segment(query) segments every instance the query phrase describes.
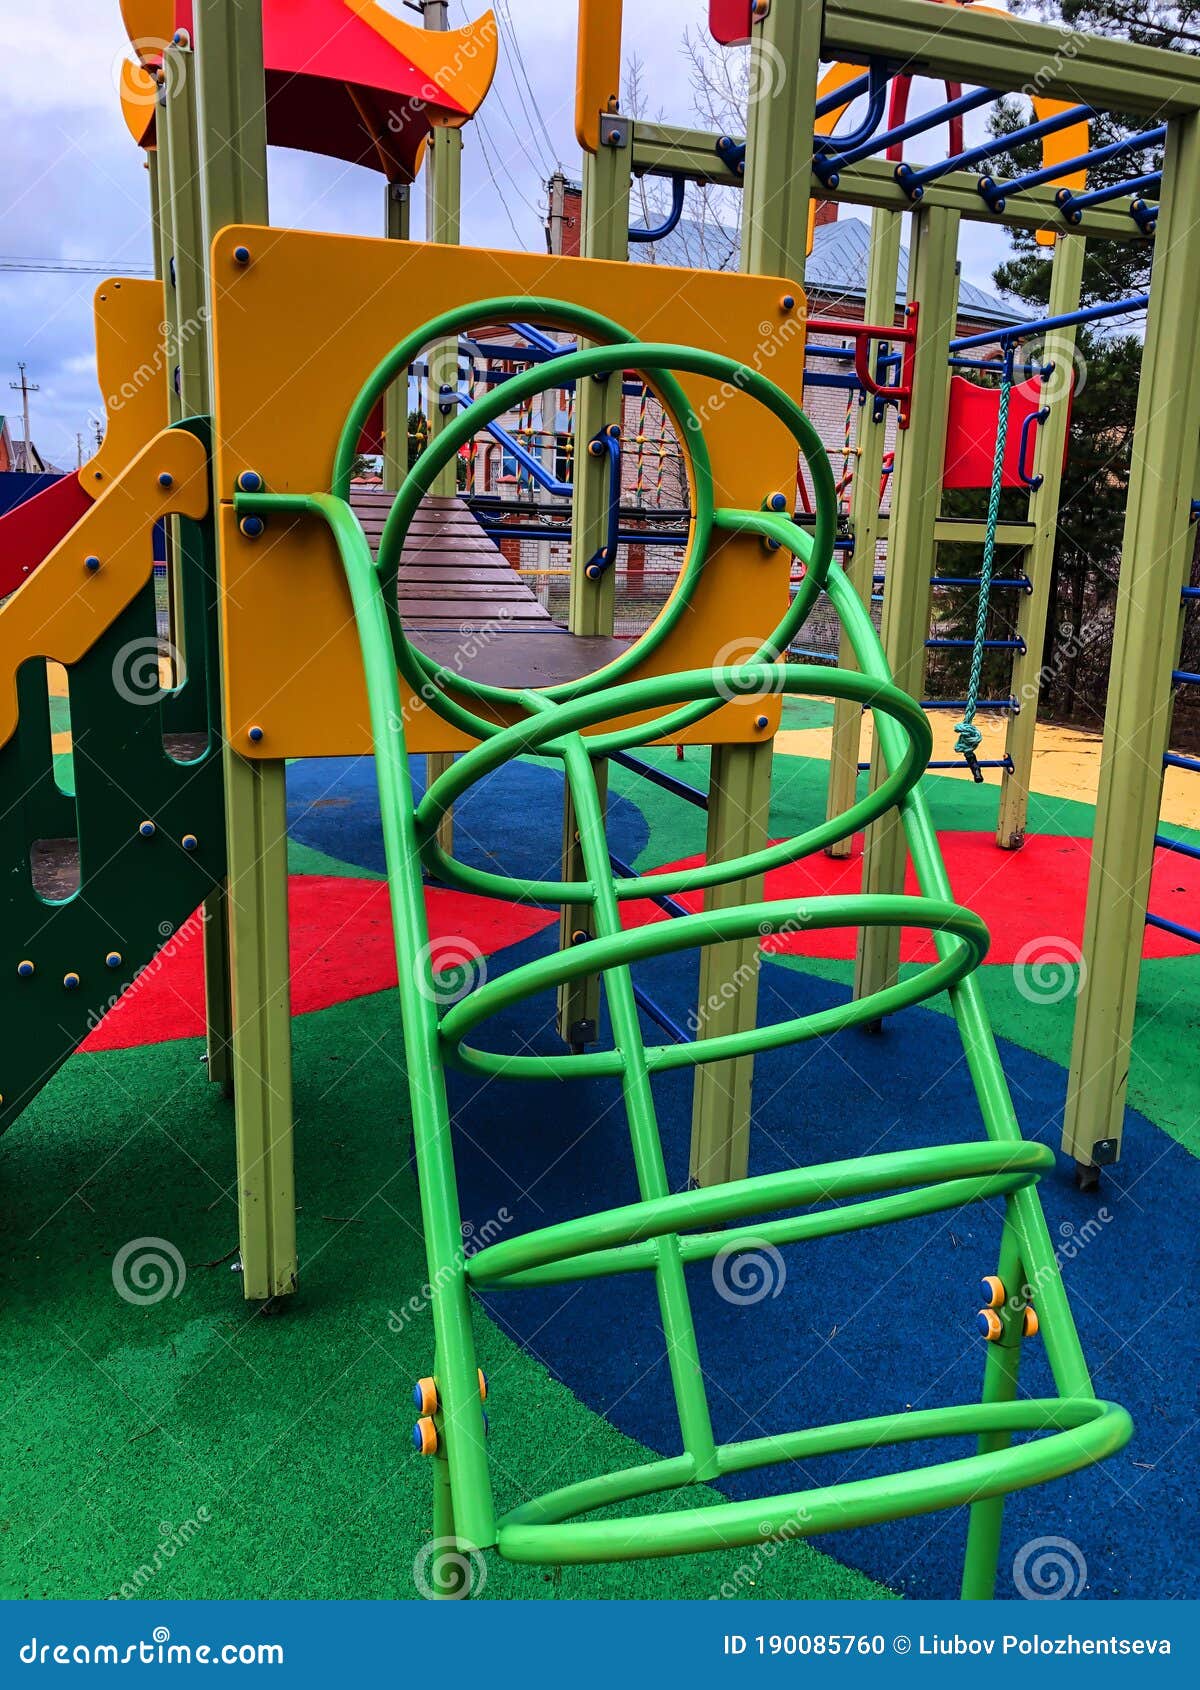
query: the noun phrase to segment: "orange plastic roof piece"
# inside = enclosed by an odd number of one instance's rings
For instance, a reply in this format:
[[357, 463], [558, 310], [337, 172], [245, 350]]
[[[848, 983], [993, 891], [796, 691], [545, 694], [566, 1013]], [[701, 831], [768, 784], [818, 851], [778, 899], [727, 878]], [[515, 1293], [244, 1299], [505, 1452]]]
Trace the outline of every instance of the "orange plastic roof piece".
[[[269, 142], [379, 168], [390, 181], [411, 182], [419, 167], [423, 145], [432, 126], [460, 127], [478, 110], [495, 74], [499, 34], [492, 11], [462, 29], [430, 32], [393, 16], [373, 0], [263, 0], [264, 51]], [[123, 20], [137, 58], [122, 74], [120, 94], [126, 123], [140, 146], [155, 146], [155, 73], [177, 29], [192, 31], [192, 0], [120, 0]]]

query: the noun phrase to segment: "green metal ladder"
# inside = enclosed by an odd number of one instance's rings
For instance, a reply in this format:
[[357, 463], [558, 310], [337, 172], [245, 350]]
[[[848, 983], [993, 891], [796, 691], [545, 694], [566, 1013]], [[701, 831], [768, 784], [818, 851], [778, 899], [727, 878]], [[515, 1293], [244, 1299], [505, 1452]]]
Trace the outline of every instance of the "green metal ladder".
[[[342, 555], [361, 643], [374, 737], [436, 1345], [428, 1444], [435, 1453], [434, 1532], [444, 1574], [434, 1593], [452, 1595], [462, 1555], [492, 1548], [513, 1561], [563, 1564], [698, 1552], [841, 1529], [970, 1504], [962, 1594], [983, 1599], [993, 1591], [1004, 1495], [1092, 1465], [1122, 1447], [1133, 1431], [1125, 1410], [1094, 1395], [1035, 1186], [1054, 1153], [1022, 1139], [973, 970], [988, 948], [984, 923], [954, 901], [920, 781], [932, 744], [922, 710], [893, 683], [870, 617], [833, 559], [836, 507], [832, 474], [818, 435], [799, 407], [765, 378], [727, 358], [678, 346], [638, 343], [613, 321], [558, 300], [488, 299], [430, 321], [395, 347], [364, 386], [341, 433], [330, 494], [238, 493], [239, 514], [326, 522]], [[676, 592], [639, 643], [599, 673], [540, 692], [504, 690], [439, 668], [407, 642], [397, 609], [396, 572], [411, 517], [436, 475], [475, 431], [529, 394], [631, 366], [650, 374], [692, 456], [694, 531]], [[684, 1267], [740, 1247], [789, 1244], [925, 1215], [992, 1198], [1005, 1200], [994, 1325], [980, 1400], [727, 1444], [714, 1440]], [[947, 989], [986, 1127], [984, 1139], [798, 1168], [698, 1190], [669, 1190], [651, 1086], [655, 1074], [826, 1035], [923, 1001]], [[645, 1271], [655, 1279], [680, 1430], [681, 1453], [556, 1490], [496, 1517], [470, 1311], [472, 1289], [518, 1288]], [[638, 878], [612, 877], [594, 760], [677, 734], [733, 698], [775, 693], [851, 699], [873, 711], [887, 775], [841, 815], [737, 860]], [[531, 1080], [619, 1076], [640, 1200], [497, 1242], [464, 1257], [443, 1065]], [[867, 997], [782, 1023], [682, 1045], [645, 1045], [629, 966], [666, 953], [798, 926], [811, 930], [842, 926], [918, 926], [933, 932], [937, 962]], [[427, 344], [514, 314], [576, 330], [593, 343], [512, 378], [448, 424], [403, 482], [374, 560], [349, 502], [351, 467], [362, 427], [377, 399]], [[458, 796], [513, 757], [533, 753], [560, 759], [578, 821], [583, 881], [518, 880], [458, 863], [437, 845], [438, 823]], [[800, 558], [806, 574], [785, 616], [747, 664], [628, 680], [685, 613], [715, 533], [754, 533]], [[421, 866], [447, 884], [475, 892], [583, 907], [592, 913], [588, 939], [488, 982], [440, 1014], [429, 955]], [[757, 902], [623, 931], [621, 902], [737, 882], [806, 856], [899, 809], [921, 896], [865, 895]], [[789, 426], [811, 474], [817, 514], [811, 535], [780, 512], [714, 509], [712, 471], [700, 421], [672, 371], [733, 382]], [[595, 1520], [591, 1512], [762, 1467], [830, 1454], [965, 1434], [977, 1438], [976, 1452], [948, 1462], [762, 1499]], [[467, 1040], [484, 1021], [530, 995], [590, 973], [603, 979], [615, 1048], [547, 1056], [492, 1052]], [[419, 697], [479, 741], [414, 801], [398, 673]], [[779, 662], [821, 591], [828, 592], [848, 634], [860, 673]], [[1017, 1367], [1033, 1292], [1057, 1396], [1017, 1400]], [[655, 713], [635, 727], [586, 732], [639, 711]], [[520, 718], [505, 727], [498, 706]]]

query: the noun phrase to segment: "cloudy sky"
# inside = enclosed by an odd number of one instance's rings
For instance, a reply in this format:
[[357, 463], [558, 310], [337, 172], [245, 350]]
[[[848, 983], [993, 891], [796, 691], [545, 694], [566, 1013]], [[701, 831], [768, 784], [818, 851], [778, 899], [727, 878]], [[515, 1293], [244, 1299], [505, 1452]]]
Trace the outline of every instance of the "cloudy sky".
[[[121, 119], [116, 89], [120, 62], [128, 53], [116, 0], [0, 0], [0, 110], [3, 114], [4, 162], [0, 177], [0, 408], [20, 430], [20, 397], [8, 388], [23, 358], [40, 390], [32, 399], [33, 436], [43, 453], [65, 468], [76, 463], [76, 431], [86, 432], [99, 404], [91, 345], [92, 296], [100, 275], [13, 268], [19, 260], [47, 265], [99, 265], [102, 274], [146, 274], [151, 261], [146, 173]], [[579, 156], [572, 123], [576, 7], [567, 0], [499, 0], [502, 39], [499, 74], [478, 121], [468, 129], [464, 164], [463, 237], [474, 245], [541, 249], [546, 177], [556, 164], [577, 175]], [[279, 225], [364, 234], [378, 233], [382, 218], [382, 180], [366, 169], [275, 149], [271, 152], [271, 220]], [[685, 30], [704, 28], [706, 0], [656, 0], [655, 6], [625, 6], [625, 52], [643, 60], [652, 112], [686, 124], [697, 121], [683, 40]], [[971, 225], [964, 232], [962, 255], [967, 276], [984, 286], [1007, 245], [1004, 234]], [[484, 0], [450, 0], [454, 26], [485, 10]], [[933, 88], [914, 94], [913, 111], [934, 98]], [[382, 0], [389, 9], [411, 19], [399, 0]], [[945, 143], [943, 130], [929, 142], [932, 156]]]

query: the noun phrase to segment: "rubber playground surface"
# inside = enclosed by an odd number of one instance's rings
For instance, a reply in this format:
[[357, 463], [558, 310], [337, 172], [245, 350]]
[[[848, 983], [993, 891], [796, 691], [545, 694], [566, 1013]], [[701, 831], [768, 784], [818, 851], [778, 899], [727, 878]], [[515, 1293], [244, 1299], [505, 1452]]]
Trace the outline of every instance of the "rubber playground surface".
[[[7, 1491], [0, 1520], [0, 1591], [8, 1597], [389, 1597], [414, 1595], [413, 1563], [429, 1536], [429, 1469], [411, 1453], [411, 1385], [433, 1362], [373, 765], [368, 758], [295, 763], [289, 770], [296, 1142], [301, 1290], [276, 1318], [248, 1309], [239, 1298], [231, 1108], [204, 1076], [200, 922], [189, 922], [4, 1138], [0, 1171], [6, 1237], [3, 1343]], [[1200, 955], [1168, 934], [1147, 929], [1123, 1158], [1092, 1195], [1077, 1191], [1065, 1160], [1040, 1188], [1098, 1393], [1131, 1410], [1135, 1439], [1105, 1465], [1009, 1499], [997, 1595], [1013, 1598], [1085, 1563], [1084, 1595], [1167, 1598], [1200, 1594], [1200, 1556], [1190, 1521], [1192, 1422], [1197, 1370], [1189, 1286], [1195, 1282], [1200, 1090], [1196, 1051]], [[706, 1262], [690, 1272], [719, 1439], [974, 1399], [982, 1370], [977, 1280], [994, 1269], [1000, 1210], [986, 1205], [743, 1259], [731, 1295]], [[984, 915], [993, 936], [983, 980], [1024, 1133], [1057, 1147], [1065, 1092], [1099, 744], [1078, 732], [1042, 727], [1026, 848], [1004, 854], [991, 843], [997, 787], [937, 774], [927, 780], [956, 896]], [[484, 1297], [475, 1324], [490, 1388], [491, 1451], [500, 1507], [598, 1472], [669, 1452], [674, 1419], [652, 1289], [631, 1276]], [[894, 1019], [881, 1036], [852, 1031], [757, 1059], [751, 1172], [971, 1137], [979, 1128], [976, 1104], [944, 998]], [[627, 1138], [616, 1088], [601, 1080], [540, 1087], [451, 1073], [466, 1247], [633, 1197]], [[814, 1540], [627, 1565], [542, 1569], [488, 1559], [483, 1598], [955, 1596], [966, 1521], [961, 1510]], [[516, 875], [554, 874], [560, 845], [559, 777], [548, 763], [512, 764], [471, 792], [455, 814], [457, 855]], [[430, 934], [447, 979], [492, 976], [555, 945], [556, 914], [429, 887]], [[611, 849], [639, 869], [687, 861], [703, 849], [703, 814], [617, 766], [611, 770]], [[854, 964], [844, 933], [771, 939], [760, 973], [760, 1016], [784, 1020], [845, 996]], [[828, 706], [789, 702], [777, 746], [771, 833], [791, 834], [824, 810]], [[732, 1481], [726, 1496], [772, 1495], [964, 1452], [949, 1443], [771, 1469]], [[685, 1072], [660, 1077], [660, 1114], [672, 1183], [686, 1181], [692, 1078]], [[554, 1049], [553, 1002], [538, 998], [481, 1030], [489, 1049]], [[1151, 907], [1194, 924], [1200, 863], [1160, 852]], [[663, 957], [634, 976], [680, 1022], [695, 1004], [695, 962]], [[859, 867], [819, 857], [780, 873], [768, 895], [837, 891]], [[1162, 814], [1176, 837], [1200, 844], [1200, 797], [1170, 778]], [[166, 1282], [137, 1277], [128, 1245], [165, 1240]], [[1037, 1342], [1026, 1346], [1021, 1389], [1041, 1395], [1049, 1376]], [[706, 755], [645, 754], [703, 786]], [[928, 954], [914, 933], [901, 951], [906, 971]], [[649, 903], [628, 918], [660, 919]]]

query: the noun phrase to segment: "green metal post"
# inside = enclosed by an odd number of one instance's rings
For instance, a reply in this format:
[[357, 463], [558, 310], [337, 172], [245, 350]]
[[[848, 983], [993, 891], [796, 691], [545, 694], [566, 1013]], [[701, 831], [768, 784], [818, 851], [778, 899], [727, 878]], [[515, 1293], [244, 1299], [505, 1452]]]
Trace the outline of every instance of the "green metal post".
[[1062, 1146], [1087, 1170], [1111, 1161], [1119, 1154], [1148, 894], [1172, 704], [1172, 674], [1182, 638], [1181, 592], [1187, 581], [1194, 541], [1189, 512], [1197, 487], [1200, 428], [1200, 363], [1180, 345], [1181, 326], [1193, 321], [1200, 260], [1200, 223], [1193, 213], [1200, 191], [1200, 115], [1191, 113], [1168, 126], [1151, 291], [1136, 416], [1083, 947], [1083, 959]]
[[[810, 181], [822, 14], [821, 0], [802, 0], [790, 6], [774, 5], [752, 29], [750, 86], [759, 90], [749, 109], [741, 264], [744, 272], [779, 275], [802, 286], [807, 255], [808, 195], [794, 187]], [[689, 1178], [697, 1185], [744, 1177], [748, 1163], [753, 1077], [753, 1055], [698, 1067], [694, 1080]], [[768, 836], [772, 750], [770, 743], [712, 748], [706, 852], [712, 862], [761, 848]], [[758, 942], [751, 938], [701, 951], [697, 1011], [702, 1035], [752, 1028], [757, 1020]], [[704, 909], [718, 912], [762, 897], [761, 877], [709, 890]]]
[[[296, 1258], [288, 934], [285, 764], [275, 761], [249, 762], [226, 743], [224, 761], [228, 864], [228, 922], [233, 1011], [232, 1056], [235, 1104], [240, 1245], [245, 1298], [261, 1302], [296, 1289]], [[236, 222], [268, 223], [265, 87], [261, 8], [226, 0], [195, 0], [199, 148], [207, 235]]]
[[[1034, 590], [1020, 596], [1016, 633], [1025, 643], [1025, 653], [1018, 653], [1013, 664], [1011, 690], [1021, 707], [1008, 721], [1005, 750], [1014, 767], [1002, 775], [997, 827], [997, 845], [1012, 850], [1024, 844], [1041, 679], [1042, 659], [1062, 487], [1062, 467], [1067, 438], [1075, 335], [1074, 326], [1050, 332], [1044, 339], [1043, 359], [1054, 365], [1048, 418], [1040, 428], [1034, 470], [1044, 478], [1041, 486], [1030, 494], [1029, 517], [1036, 531], [1025, 553], [1025, 569]], [[1072, 313], [1079, 307], [1086, 242], [1082, 237], [1060, 237], [1054, 248], [1048, 316]]]
[[[997, 1341], [988, 1343], [981, 1399], [984, 1404], [1011, 1403], [1016, 1399], [1025, 1306], [1018, 1223], [1013, 1202], [1006, 1202], [1004, 1227], [998, 1259], [997, 1275], [1008, 1294], [1000, 1311], [1001, 1335]], [[971, 1504], [960, 1594], [964, 1600], [990, 1600], [994, 1597], [1005, 1497], [996, 1495]], [[991, 1432], [980, 1435], [977, 1448], [980, 1456], [992, 1455], [1011, 1445], [1011, 1433]]]
[[[908, 272], [908, 301], [919, 308], [909, 427], [897, 435], [881, 638], [896, 682], [913, 697], [922, 697], [937, 519], [941, 502], [946, 420], [949, 395], [949, 345], [955, 328], [958, 291], [956, 260], [959, 215], [942, 208], [920, 206], [913, 212]], [[899, 892], [904, 886], [906, 851], [903, 830], [894, 816], [887, 816], [866, 833], [862, 890], [873, 893]], [[897, 930], [865, 929], [859, 936], [855, 978], [855, 996], [868, 996], [896, 978], [900, 938]], [[877, 739], [872, 750], [870, 778], [873, 787], [883, 775], [884, 765]]]
[[[582, 380], [577, 386], [568, 615], [567, 624], [573, 635], [606, 636], [614, 632], [616, 565], [609, 567], [596, 582], [585, 576], [587, 562], [606, 541], [610, 485], [609, 459], [592, 457], [587, 444], [609, 426], [623, 422], [620, 378]], [[632, 122], [617, 115], [604, 114], [600, 127], [600, 151], [583, 155], [580, 256], [620, 262], [629, 260], [628, 240]], [[600, 1005], [599, 981], [593, 975], [562, 984], [557, 992], [557, 1024], [560, 1037], [575, 1049], [594, 1040]], [[575, 809], [569, 786], [564, 783], [562, 856], [564, 880], [584, 879]], [[580, 906], [564, 906], [560, 914], [559, 945], [564, 949], [577, 931], [591, 932], [591, 910]], [[592, 770], [602, 807], [607, 799], [607, 763], [598, 759]]]
[[[460, 245], [461, 199], [462, 130], [439, 126], [431, 131], [428, 143], [426, 169], [426, 240], [440, 244]], [[446, 425], [452, 413], [442, 413], [438, 395], [443, 387], [458, 390], [458, 344], [442, 342], [428, 349], [429, 386], [428, 393], [428, 419], [431, 442]], [[448, 0], [426, 0], [422, 10], [426, 30], [443, 31], [449, 30]], [[443, 469], [429, 491], [435, 496], [454, 496], [457, 491], [457, 465], [452, 462]]]
[[[390, 491], [398, 490], [408, 470], [408, 424], [409, 402], [408, 380], [406, 375], [391, 385], [384, 398], [383, 486]], [[385, 216], [385, 238], [392, 240], [408, 240], [410, 235], [411, 187], [404, 183], [388, 183], [386, 189]]]
[[[874, 405], [869, 399], [858, 407], [857, 450], [850, 504], [851, 530], [854, 548], [844, 571], [866, 606], [870, 604], [880, 528], [879, 487], [887, 436], [886, 415], [875, 421]], [[864, 320], [888, 325], [894, 321], [901, 234], [901, 215], [877, 208], [873, 211]], [[828, 817], [844, 813], [854, 801], [858, 781], [862, 715], [848, 700], [837, 700], [834, 707], [827, 806]], [[853, 667], [853, 651], [844, 628], [839, 639], [839, 666]], [[853, 847], [852, 839], [841, 839], [827, 849], [828, 856], [849, 857]]]

